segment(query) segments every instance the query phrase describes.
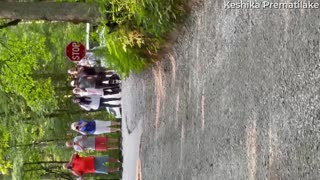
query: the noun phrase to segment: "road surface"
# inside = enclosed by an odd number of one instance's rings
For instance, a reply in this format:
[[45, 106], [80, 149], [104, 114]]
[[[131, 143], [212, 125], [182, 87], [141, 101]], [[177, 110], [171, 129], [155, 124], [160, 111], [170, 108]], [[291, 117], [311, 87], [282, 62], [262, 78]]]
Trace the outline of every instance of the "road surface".
[[[320, 138], [320, 48], [319, 44], [320, 32], [320, 9], [296, 9], [292, 10], [276, 9], [224, 9], [224, 1], [214, 0], [204, 0], [202, 5], [193, 11], [183, 27], [179, 31], [173, 50], [151, 68], [140, 74], [133, 74], [123, 83], [123, 105], [125, 128], [128, 135], [138, 131], [143, 136], [137, 135], [135, 146], [132, 154], [124, 154], [124, 159], [134, 153], [135, 160], [141, 158], [143, 180], [170, 180], [271, 179], [320, 179]], [[136, 169], [131, 169], [132, 177], [136, 176]]]

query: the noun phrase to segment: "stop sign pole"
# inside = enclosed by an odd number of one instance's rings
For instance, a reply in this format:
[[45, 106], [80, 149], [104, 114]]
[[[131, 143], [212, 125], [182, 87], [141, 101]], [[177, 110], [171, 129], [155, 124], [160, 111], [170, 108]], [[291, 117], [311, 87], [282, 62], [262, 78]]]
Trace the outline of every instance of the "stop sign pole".
[[77, 42], [73, 41], [69, 43], [66, 47], [66, 54], [69, 59], [74, 62], [80, 61], [85, 55], [86, 53], [86, 49], [84, 45], [79, 42]]

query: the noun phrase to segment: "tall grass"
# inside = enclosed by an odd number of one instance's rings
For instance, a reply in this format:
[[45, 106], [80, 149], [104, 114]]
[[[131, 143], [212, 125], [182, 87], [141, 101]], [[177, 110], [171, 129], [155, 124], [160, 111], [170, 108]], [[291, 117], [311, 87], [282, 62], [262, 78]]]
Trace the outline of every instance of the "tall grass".
[[158, 58], [159, 51], [166, 43], [166, 37], [168, 33], [174, 30], [179, 22], [181, 22], [186, 14], [185, 1], [183, 0], [137, 0], [112, 0], [110, 1], [98, 0], [101, 13], [104, 19], [100, 26], [103, 26], [109, 33], [106, 34], [104, 39], [106, 47], [99, 51], [98, 54], [105, 56], [107, 64], [124, 76], [126, 76], [132, 71], [139, 72]]

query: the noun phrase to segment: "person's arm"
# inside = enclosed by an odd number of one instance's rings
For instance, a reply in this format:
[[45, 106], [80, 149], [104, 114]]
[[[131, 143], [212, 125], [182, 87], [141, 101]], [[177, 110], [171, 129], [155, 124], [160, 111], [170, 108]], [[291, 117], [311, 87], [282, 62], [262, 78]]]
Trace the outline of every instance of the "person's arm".
[[86, 133], [81, 131], [82, 130], [74, 130], [77, 132], [83, 135], [86, 135]]
[[83, 176], [79, 177], [75, 180], [84, 180]]
[[78, 156], [77, 152], [76, 154], [75, 152], [70, 158], [69, 163], [71, 163], [74, 159], [77, 155]]
[[81, 141], [83, 141], [87, 139], [87, 136], [86, 135], [82, 135]]
[[74, 146], [75, 150], [79, 152], [83, 152], [86, 151], [86, 148], [82, 146], [82, 145], [77, 142]]
[[81, 148], [82, 152], [84, 152], [88, 149], [80, 145], [77, 145]]
[[86, 105], [80, 105], [80, 107], [87, 111], [90, 111], [92, 109]]
[[81, 120], [79, 124], [80, 126], [80, 128], [85, 126], [89, 123], [87, 121]]
[[81, 119], [78, 123], [77, 127], [73, 129], [75, 130], [75, 131], [83, 135], [86, 135], [88, 133], [81, 131], [81, 127], [83, 127], [79, 124], [82, 124], [80, 123], [84, 121], [82, 120]]
[[82, 175], [78, 172], [71, 170], [69, 171], [74, 175], [78, 177], [81, 177], [82, 179]]

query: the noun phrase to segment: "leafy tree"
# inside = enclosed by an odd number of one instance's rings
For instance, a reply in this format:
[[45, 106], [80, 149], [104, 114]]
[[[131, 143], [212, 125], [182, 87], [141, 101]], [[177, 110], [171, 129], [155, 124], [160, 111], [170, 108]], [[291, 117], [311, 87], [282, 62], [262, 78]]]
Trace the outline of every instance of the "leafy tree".
[[34, 111], [40, 111], [44, 109], [48, 109], [56, 106], [54, 99], [54, 92], [50, 79], [39, 81], [34, 80], [31, 75], [33, 71], [41, 71], [41, 64], [38, 64], [39, 61], [47, 61], [51, 59], [51, 54], [46, 50], [45, 46], [46, 38], [37, 36], [34, 34], [27, 35], [17, 36], [9, 32], [6, 33], [7, 39], [6, 43], [2, 42], [0, 48], [1, 53], [0, 56], [1, 74], [0, 79], [2, 87], [0, 89], [8, 93], [15, 93], [23, 97], [30, 108]]

